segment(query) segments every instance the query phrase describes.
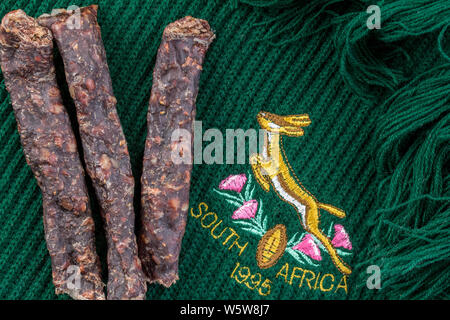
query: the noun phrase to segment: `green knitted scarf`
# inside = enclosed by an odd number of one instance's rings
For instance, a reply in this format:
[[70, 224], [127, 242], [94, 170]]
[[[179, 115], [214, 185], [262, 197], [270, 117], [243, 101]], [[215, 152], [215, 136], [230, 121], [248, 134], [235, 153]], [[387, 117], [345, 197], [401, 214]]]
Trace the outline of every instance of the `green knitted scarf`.
[[[331, 205], [320, 209], [320, 230], [328, 239], [339, 256], [352, 270], [349, 276], [340, 272], [323, 243], [306, 231], [299, 220], [300, 209], [286, 202], [273, 185], [267, 193], [246, 160], [244, 164], [195, 164], [192, 177], [189, 214], [180, 259], [180, 280], [169, 289], [150, 284], [147, 297], [153, 299], [448, 299], [450, 274], [450, 176], [449, 172], [450, 106], [450, 0], [392, 0], [378, 1], [356, 0], [201, 0], [189, 1], [99, 0], [99, 18], [121, 122], [127, 139], [136, 183], [135, 210], [140, 213], [140, 179], [146, 131], [146, 116], [156, 54], [164, 27], [175, 20], [188, 15], [208, 20], [217, 36], [206, 57], [197, 100], [197, 120], [202, 121], [202, 132], [212, 128], [219, 129], [223, 136], [199, 137], [204, 153], [215, 138], [227, 143], [227, 129], [258, 130], [257, 114], [262, 110], [282, 116], [307, 114], [311, 122], [301, 137], [283, 136], [281, 151], [294, 182], [289, 187], [302, 186], [316, 202]], [[0, 269], [0, 299], [69, 299], [54, 294], [50, 261], [45, 242], [42, 220], [42, 200], [38, 186], [24, 158], [8, 93], [1, 77], [0, 96]], [[67, 1], [5, 0], [0, 3], [0, 16], [19, 7], [33, 17], [72, 5], [89, 6], [89, 1]], [[106, 245], [98, 206], [89, 186], [96, 225], [97, 248], [106, 272]], [[75, 110], [65, 83], [62, 62], [55, 51], [58, 79], [74, 128], [77, 133]], [[371, 14], [366, 11], [370, 5], [378, 5], [381, 13], [381, 29], [369, 29], [365, 23]], [[235, 148], [234, 155], [248, 148], [249, 140]], [[380, 286], [373, 287], [373, 277], [379, 270]]]

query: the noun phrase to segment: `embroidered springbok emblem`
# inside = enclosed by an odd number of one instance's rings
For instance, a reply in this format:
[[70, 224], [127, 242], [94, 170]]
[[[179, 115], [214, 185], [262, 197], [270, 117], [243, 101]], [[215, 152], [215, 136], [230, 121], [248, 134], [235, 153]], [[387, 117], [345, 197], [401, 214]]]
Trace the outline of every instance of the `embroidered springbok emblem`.
[[303, 136], [304, 132], [302, 128], [309, 126], [311, 122], [307, 114], [282, 116], [277, 115], [266, 112], [260, 112], [257, 116], [257, 120], [261, 128], [265, 130], [262, 154], [253, 154], [250, 159], [251, 164], [254, 175], [259, 184], [266, 192], [270, 191], [270, 185], [280, 198], [292, 206], [297, 212], [302, 227], [320, 241], [328, 252], [334, 264], [340, 272], [346, 275], [351, 274], [351, 269], [341, 258], [337, 253], [330, 240], [319, 228], [320, 208], [339, 218], [345, 218], [346, 215], [344, 211], [333, 206], [318, 202], [316, 198], [304, 188], [289, 164], [282, 146], [282, 135], [297, 137]]

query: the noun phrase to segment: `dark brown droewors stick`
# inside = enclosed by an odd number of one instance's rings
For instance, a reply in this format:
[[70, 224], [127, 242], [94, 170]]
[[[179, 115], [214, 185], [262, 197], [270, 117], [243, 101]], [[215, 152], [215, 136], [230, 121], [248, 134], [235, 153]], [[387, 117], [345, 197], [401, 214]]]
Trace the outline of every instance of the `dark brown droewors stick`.
[[[172, 133], [178, 129], [187, 130], [193, 136], [193, 122], [195, 118], [195, 104], [203, 60], [210, 44], [215, 37], [207, 21], [186, 17], [167, 26], [164, 31], [161, 44], [159, 48], [153, 75], [153, 83], [147, 119], [148, 127], [148, 135], [146, 141], [143, 165], [142, 186], [142, 229], [139, 236], [139, 249], [144, 271], [151, 282], [156, 282], [168, 287], [178, 280], [178, 260], [182, 238], [184, 234], [189, 203], [189, 192], [192, 163], [183, 163], [182, 159], [192, 159], [192, 150], [185, 147], [189, 145], [183, 139], [172, 141]], [[180, 155], [180, 159], [173, 161], [172, 156], [174, 151]], [[191, 156], [185, 157], [186, 153]]]
[[138, 255], [134, 227], [134, 211], [133, 204], [134, 184], [127, 145], [119, 120], [116, 108], [117, 101], [113, 94], [112, 86], [104, 48], [101, 37], [100, 28], [97, 22], [97, 6], [82, 7], [79, 13], [64, 11], [55, 16], [41, 16], [38, 21], [52, 30], [64, 63], [69, 90], [76, 107], [87, 171], [92, 180], [105, 222], [108, 247], [108, 272], [107, 299], [144, 299], [146, 291], [146, 283]]
[[46, 28], [39, 26], [36, 21], [20, 10], [9, 13], [3, 18], [0, 29], [0, 41], [1, 65], [7, 90], [9, 91], [26, 160], [37, 180], [42, 193], [45, 237], [51, 258], [53, 279], [57, 294], [66, 293], [75, 299], [104, 299], [99, 260], [95, 250], [94, 228], [84, 176], [84, 172], [78, 155], [75, 137], [72, 131], [68, 115], [64, 107], [56, 81], [53, 60], [53, 46], [51, 32]]

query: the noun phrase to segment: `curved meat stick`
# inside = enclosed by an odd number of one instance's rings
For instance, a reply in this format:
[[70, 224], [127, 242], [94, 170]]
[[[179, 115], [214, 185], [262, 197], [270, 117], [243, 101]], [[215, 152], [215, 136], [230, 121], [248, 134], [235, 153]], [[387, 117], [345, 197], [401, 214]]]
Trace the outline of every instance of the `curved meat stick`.
[[92, 180], [104, 216], [108, 248], [108, 273], [107, 298], [112, 300], [121, 299], [145, 299], [146, 284], [138, 254], [134, 226], [135, 218], [133, 205], [134, 183], [127, 145], [116, 109], [116, 99], [113, 94], [112, 85], [99, 26], [97, 22], [97, 6], [82, 7], [78, 13], [62, 10], [55, 16], [42, 16], [38, 19], [39, 23], [50, 28], [56, 41], [64, 63], [67, 82], [76, 107], [87, 171]]
[[[207, 21], [188, 16], [168, 25], [164, 31], [161, 44], [159, 48], [153, 75], [153, 84], [147, 117], [148, 133], [146, 141], [143, 165], [141, 203], [142, 201], [142, 229], [139, 235], [139, 251], [144, 270], [150, 282], [156, 282], [169, 287], [178, 280], [178, 261], [182, 239], [184, 234], [189, 203], [189, 193], [192, 164], [192, 151], [187, 145], [192, 146], [192, 141], [171, 141], [174, 130], [180, 129], [190, 133], [191, 140], [193, 135], [193, 122], [195, 118], [195, 104], [203, 61], [210, 44], [215, 37]], [[172, 158], [173, 151], [179, 152], [182, 161], [174, 162]]]
[[94, 228], [84, 176], [84, 172], [78, 155], [75, 137], [72, 131], [68, 115], [63, 105], [59, 90], [57, 86], [53, 61], [53, 45], [51, 32], [46, 28], [39, 26], [36, 21], [20, 9], [7, 14], [2, 20], [0, 31], [1, 66], [7, 90], [9, 91], [26, 160], [32, 170], [42, 192], [44, 229], [48, 249], [51, 257], [53, 278], [56, 294], [66, 293], [75, 299], [104, 299], [103, 287], [99, 259], [95, 251]]

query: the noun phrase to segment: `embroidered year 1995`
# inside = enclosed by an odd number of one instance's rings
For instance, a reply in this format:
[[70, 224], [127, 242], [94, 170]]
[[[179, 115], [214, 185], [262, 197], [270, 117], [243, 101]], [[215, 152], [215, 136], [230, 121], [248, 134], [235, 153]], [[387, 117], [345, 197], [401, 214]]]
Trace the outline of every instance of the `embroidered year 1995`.
[[[232, 175], [222, 181], [214, 191], [227, 202], [237, 208], [230, 216], [236, 228], [224, 228], [220, 234], [214, 234], [215, 230], [223, 221], [213, 212], [207, 212], [209, 206], [205, 203], [199, 204], [199, 214], [191, 210], [191, 214], [194, 218], [201, 219], [202, 228], [211, 228], [211, 235], [216, 239], [223, 238], [222, 245], [231, 250], [235, 247], [240, 256], [247, 249], [248, 243], [241, 239], [242, 234], [246, 233], [260, 239], [255, 254], [257, 265], [261, 270], [274, 267], [282, 256], [286, 253], [293, 259], [281, 266], [275, 277], [289, 284], [324, 292], [336, 292], [343, 289], [347, 293], [347, 277], [352, 271], [342, 258], [351, 255], [352, 245], [343, 225], [332, 223], [324, 230], [320, 223], [320, 208], [340, 219], [346, 218], [345, 212], [339, 208], [318, 201], [301, 183], [290, 165], [283, 148], [282, 136], [300, 137], [304, 135], [303, 127], [309, 126], [311, 122], [307, 114], [282, 116], [266, 112], [260, 112], [257, 116], [258, 123], [264, 131], [264, 143], [261, 153], [252, 155], [250, 160], [252, 172]], [[293, 214], [297, 214], [301, 229], [288, 237], [286, 226], [281, 223], [269, 228], [267, 215], [264, 211], [264, 199], [254, 199], [256, 185], [254, 181], [266, 192], [274, 191], [279, 198], [291, 206]], [[259, 272], [255, 272], [237, 262], [230, 275], [231, 278], [263, 296], [270, 295], [272, 280], [266, 278]], [[327, 253], [340, 274], [325, 273], [321, 274], [322, 253]], [[212, 217], [209, 223], [205, 223], [206, 217]]]

